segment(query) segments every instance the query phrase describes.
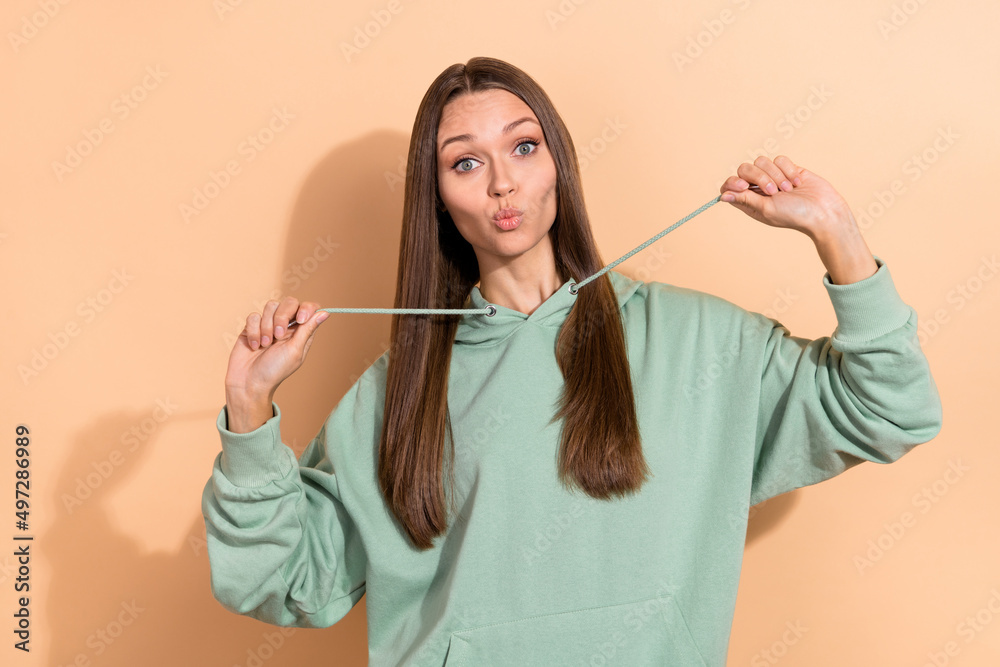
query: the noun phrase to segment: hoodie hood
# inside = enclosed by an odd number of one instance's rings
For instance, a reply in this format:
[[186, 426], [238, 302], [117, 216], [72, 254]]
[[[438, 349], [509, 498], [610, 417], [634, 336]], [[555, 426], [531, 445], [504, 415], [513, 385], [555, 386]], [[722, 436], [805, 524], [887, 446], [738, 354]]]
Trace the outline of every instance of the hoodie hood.
[[[504, 340], [529, 322], [542, 326], [558, 329], [563, 324], [576, 300], [577, 296], [569, 292], [569, 284], [577, 280], [571, 278], [544, 301], [529, 315], [494, 303], [496, 311], [492, 317], [481, 314], [465, 314], [458, 324], [455, 340], [456, 344], [495, 344]], [[626, 302], [644, 283], [627, 277], [613, 270], [608, 270], [608, 274], [617, 295], [619, 308], [623, 307]], [[483, 298], [478, 285], [474, 286], [463, 307], [485, 309], [489, 302]]]

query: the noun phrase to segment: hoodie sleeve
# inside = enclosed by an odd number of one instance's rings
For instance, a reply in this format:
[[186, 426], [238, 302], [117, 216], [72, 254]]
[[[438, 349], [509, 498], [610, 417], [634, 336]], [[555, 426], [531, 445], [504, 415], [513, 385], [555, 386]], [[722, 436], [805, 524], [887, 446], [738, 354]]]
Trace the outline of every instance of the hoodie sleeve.
[[757, 323], [766, 327], [750, 505], [756, 504], [788, 491], [824, 481], [865, 460], [884, 464], [897, 460], [917, 445], [929, 441], [939, 433], [943, 419], [940, 396], [917, 338], [917, 312], [901, 300], [885, 263], [875, 255], [878, 270], [870, 277], [847, 285], [832, 284], [828, 271], [822, 279], [839, 322], [832, 336], [809, 340], [794, 336], [778, 321], [753, 312]]
[[227, 409], [224, 405], [216, 420], [222, 446], [202, 495], [202, 509], [206, 527], [212, 593], [226, 609], [279, 626], [329, 627], [344, 617], [364, 594], [367, 559], [358, 530], [344, 506], [331, 457], [335, 445], [356, 446], [355, 436], [365, 438], [361, 431], [370, 425], [371, 408], [356, 400], [356, 384], [333, 412], [316, 437], [308, 445], [300, 459], [280, 440], [281, 411], [272, 401], [273, 416], [255, 431], [239, 434], [227, 430]]

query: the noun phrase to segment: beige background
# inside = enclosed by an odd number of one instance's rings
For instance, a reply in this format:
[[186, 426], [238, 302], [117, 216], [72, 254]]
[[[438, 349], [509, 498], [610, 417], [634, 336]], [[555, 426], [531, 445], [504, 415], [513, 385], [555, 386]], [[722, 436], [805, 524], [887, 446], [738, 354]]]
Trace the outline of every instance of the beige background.
[[[850, 201], [872, 251], [887, 261], [904, 300], [919, 311], [926, 352], [945, 403], [941, 436], [891, 466], [863, 465], [823, 484], [783, 495], [753, 510], [728, 665], [1000, 665], [1000, 579], [997, 528], [997, 269], [998, 6], [995, 2], [720, 0], [713, 2], [560, 2], [452, 3], [408, 0], [330, 3], [203, 0], [166, 4], [9, 0], [2, 10], [0, 273], [3, 289], [2, 411], [0, 590], [4, 665], [223, 665], [366, 664], [365, 601], [333, 628], [290, 633], [228, 612], [211, 598], [199, 500], [219, 445], [213, 419], [224, 402], [223, 380], [229, 351], [246, 315], [277, 293], [339, 307], [393, 305], [405, 149], [418, 101], [443, 68], [478, 54], [501, 57], [526, 70], [547, 90], [567, 123], [582, 157], [587, 201], [604, 260], [611, 262], [713, 197], [741, 160], [786, 154], [827, 179]], [[668, 282], [705, 291], [778, 318], [798, 336], [828, 336], [836, 326], [815, 248], [803, 234], [767, 227], [721, 203], [617, 267], [634, 278]], [[278, 390], [286, 442], [300, 452], [354, 380], [388, 346], [389, 316], [342, 314], [319, 333], [306, 365]], [[12, 649], [14, 427], [21, 422], [31, 427], [31, 655]]]

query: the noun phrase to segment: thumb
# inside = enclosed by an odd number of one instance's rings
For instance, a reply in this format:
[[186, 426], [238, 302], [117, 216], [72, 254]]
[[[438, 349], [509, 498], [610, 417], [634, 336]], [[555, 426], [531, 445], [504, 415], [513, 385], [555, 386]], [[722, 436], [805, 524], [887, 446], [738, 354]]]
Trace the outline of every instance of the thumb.
[[720, 201], [730, 203], [747, 212], [760, 212], [766, 197], [748, 188], [742, 191], [735, 191], [729, 190], [720, 196]]
[[321, 310], [317, 310], [311, 318], [305, 323], [299, 326], [292, 339], [302, 345], [303, 355], [307, 352], [312, 341], [313, 336], [321, 323], [328, 319], [331, 313]]

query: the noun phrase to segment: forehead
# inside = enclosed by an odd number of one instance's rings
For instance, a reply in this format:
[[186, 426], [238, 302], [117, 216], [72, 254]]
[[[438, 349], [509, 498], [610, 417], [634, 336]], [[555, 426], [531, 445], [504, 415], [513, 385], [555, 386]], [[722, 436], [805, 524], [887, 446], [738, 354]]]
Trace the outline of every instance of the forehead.
[[537, 118], [528, 105], [514, 94], [502, 89], [491, 89], [464, 94], [451, 100], [443, 108], [438, 130], [439, 144], [445, 139], [453, 135], [469, 133], [481, 139], [484, 135], [499, 134], [504, 125], [515, 119], [523, 117]]

